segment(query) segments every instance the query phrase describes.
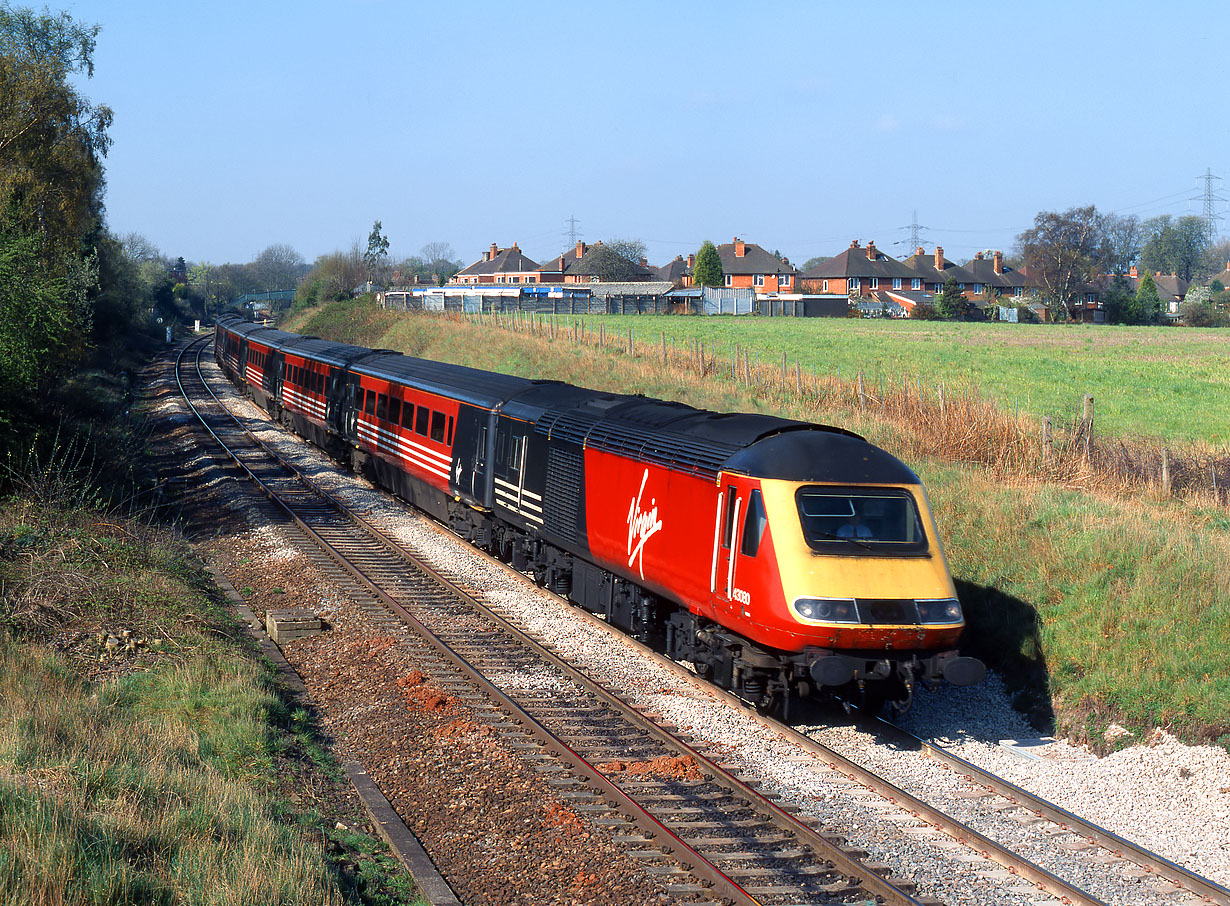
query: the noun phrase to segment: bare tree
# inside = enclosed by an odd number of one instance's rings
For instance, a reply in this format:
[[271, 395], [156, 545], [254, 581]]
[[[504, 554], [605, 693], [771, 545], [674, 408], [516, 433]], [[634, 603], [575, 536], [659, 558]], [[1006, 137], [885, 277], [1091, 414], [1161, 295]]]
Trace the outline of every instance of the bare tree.
[[1115, 274], [1127, 274], [1140, 255], [1144, 234], [1140, 219], [1134, 215], [1118, 215], [1110, 214], [1105, 216], [1105, 230], [1110, 249], [1110, 273]]
[[133, 263], [139, 264], [146, 261], [160, 260], [162, 256], [160, 251], [154, 243], [141, 233], [135, 232], [129, 232], [118, 238], [122, 253], [127, 260]]
[[1072, 209], [1065, 212], [1041, 212], [1036, 215], [1033, 227], [1019, 235], [1018, 239], [1030, 274], [1039, 281], [1051, 303], [1070, 318], [1076, 317], [1082, 295], [1091, 281], [1109, 267], [1111, 255], [1110, 246], [1106, 236], [1105, 218], [1091, 205]]
[[264, 249], [253, 262], [253, 271], [264, 291], [293, 290], [306, 267], [302, 257], [294, 248], [287, 244], [273, 244]]

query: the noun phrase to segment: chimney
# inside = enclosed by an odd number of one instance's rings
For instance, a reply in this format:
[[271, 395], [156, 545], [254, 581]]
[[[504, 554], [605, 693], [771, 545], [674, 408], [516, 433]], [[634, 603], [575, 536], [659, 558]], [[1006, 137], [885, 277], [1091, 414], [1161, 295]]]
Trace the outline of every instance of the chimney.
[[1129, 277], [1133, 279], [1137, 279], [1139, 275], [1138, 269], [1137, 265], [1131, 265], [1129, 269]]
[[858, 240], [852, 240], [850, 247], [850, 249], [856, 249], [860, 248], [860, 244]]
[[981, 252], [976, 252], [974, 256], [974, 260], [984, 260], [984, 253], [980, 251]]
[[942, 247], [937, 246], [934, 255], [934, 261], [935, 269], [942, 272], [944, 268], [944, 256]]
[[745, 257], [746, 253], [746, 244], [736, 236], [733, 241], [735, 257], [740, 258]]
[[1002, 251], [996, 250], [993, 254], [993, 272], [997, 275], [1003, 275], [1003, 258]]
[[585, 250], [585, 246], [584, 241], [578, 240], [575, 247], [576, 255], [578, 259], [582, 258]]
[[640, 259], [640, 265], [643, 267], [648, 267], [647, 257], [643, 256]]
[[925, 252], [923, 247], [919, 246], [916, 250], [915, 255], [920, 256], [924, 255]]
[[867, 248], [867, 254], [868, 260], [875, 261], [876, 259], [876, 250], [874, 241], [869, 241]]
[[518, 246], [516, 241], [514, 241], [511, 247], [511, 249], [515, 251], [519, 251]]
[[497, 245], [494, 241], [490, 247], [489, 253], [487, 257], [488, 261], [494, 260], [498, 253], [498, 249]]
[[689, 270], [693, 269], [695, 264], [695, 254], [690, 253], [687, 257], [686, 261], [686, 265]]

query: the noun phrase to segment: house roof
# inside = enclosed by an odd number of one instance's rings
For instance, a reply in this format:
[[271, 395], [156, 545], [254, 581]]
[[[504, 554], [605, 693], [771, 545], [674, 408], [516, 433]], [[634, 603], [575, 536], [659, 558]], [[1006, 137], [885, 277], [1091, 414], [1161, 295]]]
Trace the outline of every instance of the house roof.
[[[1176, 275], [1154, 274], [1152, 276], [1160, 297], [1164, 299], [1171, 299], [1180, 300], [1184, 298], [1189, 287], [1188, 281]], [[1128, 278], [1133, 291], [1138, 291], [1142, 277]]]
[[1002, 263], [1002, 257], [999, 258], [1001, 273], [995, 273], [996, 253], [989, 258], [980, 252], [976, 254], [973, 260], [962, 268], [972, 277], [972, 282], [985, 284], [998, 289], [1021, 287], [1027, 286], [1026, 276], [1016, 269]]
[[457, 273], [453, 279], [464, 276], [478, 276], [491, 274], [536, 272], [539, 268], [538, 264], [523, 254], [515, 242], [510, 248], [500, 249], [493, 242], [490, 251], [485, 253], [483, 258]]
[[673, 260], [664, 265], [652, 268], [655, 275], [654, 280], [667, 281], [677, 284], [681, 282], [683, 277], [691, 272], [683, 256], [678, 256]]
[[[743, 242], [736, 237], [732, 243], [716, 246], [721, 261], [723, 273], [731, 275], [772, 274], [797, 274], [797, 269], [788, 263], [787, 259], [779, 257], [755, 244]], [[735, 254], [739, 246], [744, 250], [742, 255]]]
[[913, 272], [905, 270], [900, 262], [876, 249], [874, 242], [870, 242], [864, 249], [855, 239], [846, 250], [813, 266], [802, 275], [803, 279], [857, 278], [903, 278], [917, 276]]
[[[942, 247], [937, 247], [934, 253], [927, 253], [919, 246], [915, 253], [901, 262], [907, 269], [911, 277], [918, 276], [928, 281], [944, 283], [950, 278], [955, 278], [958, 283], [985, 283], [989, 281], [976, 279], [969, 271], [945, 258]], [[942, 266], [937, 268], [936, 264], [937, 256]]]

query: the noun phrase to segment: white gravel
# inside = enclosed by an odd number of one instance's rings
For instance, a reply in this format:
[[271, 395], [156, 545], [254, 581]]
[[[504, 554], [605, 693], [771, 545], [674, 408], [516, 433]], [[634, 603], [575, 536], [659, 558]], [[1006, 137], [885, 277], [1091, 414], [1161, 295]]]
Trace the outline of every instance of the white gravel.
[[[911, 865], [921, 892], [951, 904], [1056, 902], [1003, 872], [988, 875], [986, 862], [919, 822], [896, 815], [886, 827], [882, 814], [896, 809], [830, 771], [775, 732], [764, 729], [704, 683], [682, 679], [648, 654], [614, 642], [604, 627], [594, 626], [579, 610], [538, 589], [509, 581], [507, 572], [356, 477], [345, 472], [280, 429], [265, 423], [259, 435], [332, 493], [368, 512], [375, 523], [487, 598], [535, 636], [568, 651], [572, 663], [685, 731], [783, 797], [891, 866]], [[1013, 708], [994, 674], [982, 686], [921, 691], [902, 726], [1011, 781], [1222, 884], [1230, 884], [1230, 754], [1218, 748], [1185, 746], [1159, 730], [1145, 742], [1102, 758], [1061, 741], [1030, 748], [1034, 758], [1011, 752], [1000, 740], [1027, 740], [1038, 735]], [[1070, 836], [1045, 834], [985, 801], [953, 797], [970, 786], [920, 754], [893, 750], [839, 719], [831, 725], [799, 726], [802, 730], [992, 836], [1019, 838], [1028, 858], [1050, 858], [1062, 869], [1081, 858], [1057, 848]], [[1184, 902], [1159, 889], [1154, 880], [1129, 877], [1121, 865], [1078, 867], [1091, 892], [1115, 904]], [[257, 428], [265, 413], [231, 393], [225, 397]]]

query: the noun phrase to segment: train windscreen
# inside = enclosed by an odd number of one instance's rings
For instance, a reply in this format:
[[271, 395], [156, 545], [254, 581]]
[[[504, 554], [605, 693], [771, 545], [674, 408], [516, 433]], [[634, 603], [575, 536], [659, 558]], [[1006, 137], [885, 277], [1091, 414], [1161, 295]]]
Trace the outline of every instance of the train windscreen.
[[815, 552], [844, 554], [867, 552], [884, 555], [918, 554], [925, 553], [929, 546], [914, 498], [909, 492], [901, 489], [839, 488], [816, 486], [804, 486], [795, 493], [804, 537], [809, 547]]

